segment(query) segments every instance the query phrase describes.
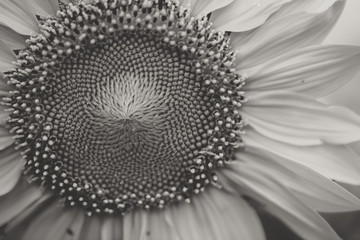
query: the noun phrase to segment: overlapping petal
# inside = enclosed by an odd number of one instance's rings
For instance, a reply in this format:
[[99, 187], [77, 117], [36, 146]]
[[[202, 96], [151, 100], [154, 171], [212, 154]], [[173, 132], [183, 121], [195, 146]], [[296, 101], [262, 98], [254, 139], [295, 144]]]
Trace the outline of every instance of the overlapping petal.
[[337, 235], [320, 215], [311, 209], [297, 198], [279, 182], [275, 180], [272, 176], [263, 169], [258, 169], [241, 162], [238, 160], [228, 165], [228, 167], [219, 172], [219, 182], [223, 184], [224, 187], [235, 194], [245, 195], [257, 201], [264, 209], [277, 217], [304, 239], [315, 240], [334, 239], [338, 240], [340, 239]]
[[164, 211], [151, 211], [139, 210], [129, 214], [124, 217], [124, 240], [138, 239], [151, 240], [164, 240], [169, 239], [180, 240], [180, 237], [176, 230], [172, 221], [172, 219], [166, 219]]
[[28, 0], [2, 0], [0, 3], [0, 25], [4, 25], [23, 35], [30, 35], [31, 33], [35, 33], [39, 31], [39, 27], [37, 19], [33, 8]]
[[101, 218], [98, 216], [94, 216], [92, 217], [86, 217], [82, 228], [80, 233], [79, 240], [97, 240], [101, 239]]
[[[126, 215], [124, 219], [124, 230], [125, 236], [124, 240], [137, 239], [141, 239], [166, 240], [170, 239], [179, 240], [187, 239], [206, 240], [216, 240], [220, 239], [229, 240], [236, 239], [240, 235], [245, 240], [257, 239], [259, 240], [264, 239], [264, 235], [262, 231], [260, 222], [255, 212], [245, 201], [238, 197], [214, 188], [209, 188], [207, 191], [193, 198], [191, 204], [181, 203], [177, 206], [170, 206], [163, 211], [159, 211], [147, 213], [142, 211], [139, 211], [133, 214]], [[245, 219], [238, 216], [247, 216]]]
[[292, 0], [256, 0], [258, 1], [250, 0], [234, 0], [233, 2], [225, 7], [215, 11], [212, 13], [211, 20], [214, 24], [214, 28], [220, 31], [231, 31], [235, 32], [246, 31], [253, 29], [261, 25], [267, 20], [269, 16], [278, 10], [282, 6], [286, 3]]
[[51, 16], [56, 16], [56, 13], [59, 9], [59, 1], [57, 0], [30, 0], [30, 2], [32, 5], [34, 9], [36, 14], [46, 17]]
[[356, 240], [360, 239], [360, 230], [359, 226], [360, 218], [360, 211], [355, 211], [357, 212], [334, 213], [322, 213], [322, 215], [336, 231], [344, 240]]
[[14, 67], [15, 66], [11, 63], [16, 60], [16, 57], [14, 53], [4, 41], [0, 40], [0, 79], [1, 81], [3, 77], [3, 73], [1, 72], [4, 72]]
[[72, 238], [78, 236], [79, 236], [79, 232], [73, 232], [73, 223], [78, 220], [80, 223], [84, 221], [84, 213], [80, 209], [76, 210], [72, 209], [68, 209], [66, 210], [59, 205], [57, 201], [53, 201], [50, 205], [47, 206], [41, 211], [36, 215], [31, 218], [31, 223], [25, 230], [21, 240], [50, 239], [54, 240], [75, 239], [80, 239], [78, 238]]
[[296, 12], [292, 14], [282, 15], [275, 15], [268, 20], [265, 24], [254, 30], [246, 33], [233, 33], [231, 37], [232, 45], [237, 52], [237, 69], [242, 70], [252, 68], [257, 68], [258, 65], [273, 59], [295, 49], [320, 43], [328, 34], [336, 22], [342, 11], [344, 6], [344, 2], [338, 1], [325, 11], [317, 13], [300, 12]]
[[185, 1], [181, 1], [182, 6], [190, 7], [191, 11], [190, 10], [191, 15], [197, 18], [204, 16], [218, 9], [220, 9], [226, 6], [235, 0], [224, 0], [220, 1], [216, 0], [183, 0]]
[[25, 37], [22, 35], [16, 32], [10, 28], [2, 25], [0, 25], [0, 41], [1, 41], [6, 44], [1, 46], [0, 48], [11, 49], [20, 49], [24, 48], [25, 44]]
[[[0, 106], [0, 133], [4, 134], [9, 137], [4, 141], [11, 141], [12, 139], [11, 135], [10, 135], [8, 130], [6, 129], [8, 118], [9, 120], [9, 112], [4, 110], [7, 108], [4, 106]], [[1, 95], [1, 89], [0, 92], [0, 96], [3, 97], [5, 97]], [[1, 88], [1, 80], [0, 82], [0, 90]], [[0, 149], [4, 149], [2, 148], [0, 148]], [[1, 140], [1, 136], [0, 138]]]
[[360, 71], [360, 46], [343, 46], [338, 45], [334, 46], [317, 46], [304, 48], [292, 51], [280, 57], [259, 65], [250, 72], [248, 72], [249, 79], [243, 90], [249, 93], [254, 92], [262, 92], [278, 90], [282, 90], [303, 93], [313, 97], [322, 97], [338, 89], [356, 76]]
[[250, 96], [247, 103], [242, 109], [243, 117], [255, 130], [272, 139], [291, 144], [301, 146], [306, 146], [317, 145], [325, 143], [336, 144], [346, 144], [360, 140], [360, 117], [353, 112], [345, 108], [327, 106], [308, 97], [299, 94], [287, 92], [265, 92]]
[[5, 195], [0, 197], [0, 226], [1, 226], [13, 219], [16, 215], [17, 216], [33, 203], [41, 198], [44, 192], [37, 186], [31, 185], [24, 180], [21, 180], [12, 190], [12, 191]]
[[102, 223], [101, 228], [101, 240], [111, 240], [122, 239], [123, 233], [123, 229], [122, 224], [123, 224], [121, 216], [105, 216]]
[[296, 12], [307, 12], [312, 13], [321, 12], [327, 9], [335, 3], [341, 1], [341, 2], [345, 2], [345, 0], [296, 0], [284, 5], [277, 13], [276, 11], [276, 15], [280, 16], [281, 15], [285, 15], [292, 14]]
[[261, 148], [252, 147], [250, 141], [250, 145], [247, 145], [244, 151], [237, 153], [237, 159], [239, 159], [254, 167], [265, 171], [278, 181], [282, 183], [296, 195], [300, 199], [315, 210], [322, 212], [339, 212], [360, 210], [360, 200], [339, 185], [317, 173], [309, 168], [295, 162], [274, 154]]
[[251, 129], [247, 129], [246, 133], [243, 137], [247, 145], [268, 151], [280, 156], [286, 159], [303, 165], [313, 170], [330, 179], [331, 179], [352, 184], [360, 185], [360, 167], [359, 156], [347, 146], [343, 145], [332, 145], [302, 146], [295, 146], [287, 143], [276, 141], [266, 137]]
[[8, 192], [12, 190], [19, 180], [20, 179], [23, 165], [21, 161], [20, 161], [22, 158], [19, 152], [15, 151], [12, 146], [11, 146], [6, 149], [0, 151], [0, 196], [7, 194]]
[[13, 136], [4, 126], [0, 126], [0, 151], [4, 150], [5, 149], [11, 145], [12, 145], [14, 141]]

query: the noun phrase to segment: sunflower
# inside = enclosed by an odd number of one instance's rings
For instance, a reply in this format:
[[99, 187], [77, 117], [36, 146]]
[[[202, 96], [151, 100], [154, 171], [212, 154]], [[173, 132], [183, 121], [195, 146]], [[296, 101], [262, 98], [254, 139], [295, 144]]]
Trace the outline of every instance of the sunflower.
[[[360, 117], [346, 108], [327, 105], [317, 100], [338, 89], [359, 72], [360, 50], [358, 46], [319, 45], [337, 21], [345, 4], [344, 0], [222, 0], [163, 0], [87, 0], [69, 1], [47, 0], [1, 0], [0, 5], [0, 90], [2, 98], [1, 113], [0, 218], [1, 234], [4, 239], [45, 240], [51, 239], [118, 240], [162, 239], [167, 240], [265, 239], [272, 237], [267, 222], [281, 223], [304, 240], [341, 239], [319, 213], [340, 213], [360, 210], [360, 200], [335, 182], [351, 185], [360, 185], [360, 155], [349, 146], [360, 140]], [[276, 238], [290, 239], [282, 235]]]

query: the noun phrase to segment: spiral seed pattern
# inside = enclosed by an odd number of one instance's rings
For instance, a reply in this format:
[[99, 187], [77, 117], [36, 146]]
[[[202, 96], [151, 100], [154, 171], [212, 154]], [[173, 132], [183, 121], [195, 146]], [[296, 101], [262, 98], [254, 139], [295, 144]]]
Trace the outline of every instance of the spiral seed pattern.
[[12, 112], [9, 124], [17, 139], [16, 144], [22, 150], [26, 161], [25, 172], [63, 197], [68, 205], [83, 207], [90, 215], [94, 212], [123, 213], [137, 207], [163, 207], [167, 204], [183, 200], [190, 201], [191, 195], [203, 191], [209, 183], [216, 181], [215, 169], [230, 159], [234, 149], [243, 145], [239, 135], [242, 125], [239, 110], [244, 99], [240, 90], [244, 82], [244, 77], [235, 73], [231, 67], [235, 54], [229, 49], [227, 36], [212, 29], [206, 18], [196, 20], [190, 17], [186, 9], [178, 6], [170, 1], [97, 1], [70, 4], [59, 12], [57, 18], [50, 18], [43, 21], [40, 34], [27, 40], [27, 47], [18, 54], [18, 68], [5, 74], [12, 89], [11, 97], [3, 99]]

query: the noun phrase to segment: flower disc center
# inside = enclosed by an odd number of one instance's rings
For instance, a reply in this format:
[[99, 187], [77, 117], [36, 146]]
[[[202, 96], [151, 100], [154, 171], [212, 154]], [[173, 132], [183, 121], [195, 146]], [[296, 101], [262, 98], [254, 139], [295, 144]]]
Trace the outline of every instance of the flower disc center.
[[189, 198], [191, 194], [203, 191], [205, 186], [216, 179], [214, 169], [230, 158], [233, 151], [241, 141], [238, 131], [241, 127], [241, 117], [238, 110], [243, 99], [240, 89], [244, 80], [231, 69], [234, 54], [229, 49], [226, 36], [211, 29], [207, 19], [193, 20], [185, 10], [171, 2], [160, 4], [156, 1], [94, 1], [90, 3], [71, 4], [58, 14], [58, 18], [44, 20], [41, 34], [31, 37], [27, 42], [27, 48], [18, 54], [18, 68], [6, 74], [10, 85], [14, 88], [9, 99], [5, 99], [12, 112], [9, 124], [17, 139], [16, 144], [21, 148], [26, 159], [25, 172], [57, 192], [71, 205], [81, 206], [89, 212], [124, 212], [136, 207], [162, 207], [169, 203]]
[[[135, 33], [125, 33], [108, 39], [107, 43], [87, 49], [76, 58], [66, 59], [56, 74], [62, 83], [52, 82], [51, 87], [51, 98], [59, 99], [59, 103], [54, 105], [50, 110], [64, 126], [57, 133], [58, 142], [53, 150], [64, 154], [57, 154], [57, 158], [62, 164], [62, 169], [73, 178], [80, 178], [82, 182], [92, 186], [96, 192], [102, 191], [108, 198], [114, 199], [120, 196], [144, 195], [154, 196], [158, 193], [181, 188], [188, 180], [187, 172], [194, 158], [209, 140], [205, 130], [215, 126], [214, 119], [210, 114], [213, 110], [212, 104], [205, 104], [206, 89], [196, 80], [197, 76], [191, 65], [192, 60], [187, 54], [171, 51], [150, 37]], [[54, 125], [53, 119], [49, 124]]]

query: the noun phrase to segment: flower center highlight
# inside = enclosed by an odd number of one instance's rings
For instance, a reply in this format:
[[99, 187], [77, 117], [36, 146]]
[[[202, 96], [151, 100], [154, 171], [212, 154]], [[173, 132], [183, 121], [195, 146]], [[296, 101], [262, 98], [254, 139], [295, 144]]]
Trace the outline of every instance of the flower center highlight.
[[191, 196], [204, 190], [206, 186], [216, 180], [215, 169], [231, 158], [232, 152], [242, 144], [239, 134], [242, 124], [239, 108], [244, 99], [240, 90], [245, 80], [232, 69], [234, 54], [229, 48], [229, 39], [225, 34], [214, 31], [206, 18], [198, 19], [191, 18], [187, 10], [169, 1], [93, 1], [89, 3], [70, 4], [60, 11], [57, 17], [42, 20], [41, 33], [27, 40], [27, 47], [18, 54], [18, 68], [5, 74], [12, 89], [10, 98], [3, 99], [12, 111], [8, 123], [16, 137], [16, 144], [23, 152], [26, 161], [25, 172], [39, 182], [61, 195], [70, 206], [82, 206], [89, 214], [93, 212], [124, 213], [134, 208], [163, 207], [167, 204], [183, 200], [189, 201]]

